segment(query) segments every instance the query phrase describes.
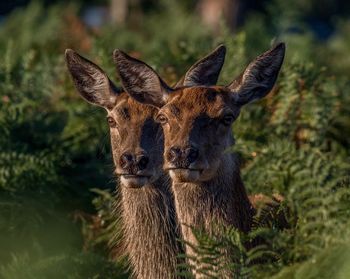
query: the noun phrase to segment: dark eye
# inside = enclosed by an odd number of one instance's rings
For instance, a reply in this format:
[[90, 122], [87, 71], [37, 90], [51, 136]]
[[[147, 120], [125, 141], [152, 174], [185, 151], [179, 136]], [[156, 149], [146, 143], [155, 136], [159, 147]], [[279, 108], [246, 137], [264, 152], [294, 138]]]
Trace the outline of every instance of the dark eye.
[[109, 125], [109, 126], [113, 128], [114, 127], [116, 127], [116, 123], [114, 119], [111, 117], [107, 117], [107, 121]]
[[167, 123], [168, 122], [168, 118], [163, 114], [159, 114], [156, 119], [156, 121], [163, 125]]
[[226, 115], [221, 119], [221, 123], [226, 126], [230, 126], [234, 120], [234, 119], [233, 115]]

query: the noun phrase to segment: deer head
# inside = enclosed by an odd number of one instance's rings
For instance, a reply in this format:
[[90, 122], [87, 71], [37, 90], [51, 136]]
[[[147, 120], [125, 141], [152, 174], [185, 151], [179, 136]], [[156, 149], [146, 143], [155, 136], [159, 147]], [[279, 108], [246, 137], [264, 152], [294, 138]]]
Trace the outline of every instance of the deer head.
[[[136, 101], [125, 92], [114, 85], [102, 69], [90, 61], [84, 58], [72, 50], [66, 50], [66, 60], [68, 68], [78, 92], [87, 102], [104, 108], [107, 112], [107, 121], [110, 128], [111, 143], [114, 163], [116, 168], [115, 171], [121, 178], [122, 185], [126, 187], [139, 188], [154, 182], [162, 175], [161, 168], [163, 162], [163, 151], [164, 143], [163, 132], [159, 123], [153, 119], [159, 110], [155, 107], [142, 104]], [[206, 57], [200, 60], [194, 65], [190, 69], [178, 84], [188, 85], [195, 78], [197, 83], [208, 85], [215, 84], [224, 61], [225, 53], [225, 46], [220, 46]], [[116, 58], [119, 56], [119, 51], [114, 51], [114, 57], [119, 66], [123, 63]], [[140, 65], [146, 65], [140, 61], [127, 56], [129, 60]], [[138, 83], [133, 85], [137, 87]]]
[[218, 170], [223, 164], [224, 152], [233, 142], [231, 126], [238, 116], [242, 107], [252, 101], [261, 99], [268, 94], [273, 87], [284, 59], [285, 45], [281, 43], [259, 56], [249, 64], [242, 74], [227, 86], [202, 86], [198, 81], [200, 73], [194, 75], [187, 79], [189, 83], [175, 90], [171, 90], [159, 76], [148, 66], [137, 62], [120, 53], [117, 58], [118, 64], [118, 70], [124, 87], [128, 93], [141, 103], [148, 104], [158, 109], [156, 119], [163, 127], [165, 140], [164, 161], [164, 168], [168, 170], [174, 182], [185, 182], [208, 181], [214, 177]]

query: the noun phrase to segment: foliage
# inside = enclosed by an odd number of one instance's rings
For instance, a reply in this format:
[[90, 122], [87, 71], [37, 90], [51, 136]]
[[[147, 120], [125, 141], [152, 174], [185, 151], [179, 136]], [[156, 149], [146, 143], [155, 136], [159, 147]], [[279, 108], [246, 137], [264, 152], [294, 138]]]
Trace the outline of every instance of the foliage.
[[[320, 268], [331, 263], [322, 259], [326, 253], [330, 253], [332, 258], [336, 258], [337, 246], [340, 250], [343, 245], [349, 245], [350, 241], [349, 229], [350, 221], [349, 199], [350, 195], [350, 182], [347, 176], [348, 172], [339, 177], [330, 175], [332, 167], [327, 166], [327, 160], [318, 153], [314, 154], [298, 151], [290, 152], [294, 148], [283, 143], [286, 150], [274, 144], [275, 154], [269, 154], [269, 158], [284, 157], [288, 152], [288, 158], [296, 157], [300, 160], [283, 163], [277, 160], [266, 164], [258, 160], [257, 165], [273, 171], [264, 174], [261, 180], [266, 184], [262, 185], [267, 192], [276, 191], [283, 193], [285, 199], [280, 206], [290, 227], [281, 229], [276, 224], [263, 222], [259, 215], [256, 216], [256, 225], [249, 235], [245, 235], [232, 228], [226, 228], [219, 230], [219, 234], [210, 237], [204, 233], [195, 233], [199, 244], [195, 249], [199, 256], [195, 260], [206, 264], [206, 269], [198, 272], [220, 278], [221, 269], [234, 271], [238, 278], [268, 278], [282, 269], [282, 274], [289, 272], [290, 268], [283, 270], [288, 266], [294, 266], [297, 270], [301, 263], [316, 262], [315, 258], [320, 258]], [[260, 181], [258, 175], [264, 171], [256, 172], [249, 168], [246, 176], [255, 182], [253, 189], [258, 188], [259, 184], [255, 181]], [[224, 249], [232, 251], [232, 265], [227, 265], [221, 261], [225, 259], [223, 252]], [[245, 248], [247, 243], [254, 241], [258, 238], [262, 244], [250, 250]], [[343, 261], [334, 262], [335, 265], [349, 264], [348, 257]], [[315, 271], [311, 278], [317, 278], [323, 273]], [[341, 174], [343, 170], [337, 169], [334, 173]], [[282, 190], [281, 186], [287, 187]], [[323, 167], [327, 168], [324, 172]]]
[[118, 268], [100, 256], [87, 253], [76, 253], [76, 254], [47, 257], [34, 261], [27, 256], [17, 257], [14, 255], [10, 264], [1, 267], [0, 272], [1, 278], [8, 279], [16, 278], [20, 279], [29, 278], [37, 279], [52, 278], [65, 278], [74, 279], [79, 278], [83, 279], [90, 278], [114, 278], [118, 279], [127, 278], [126, 275], [123, 275], [121, 266]]
[[[287, 57], [276, 87], [265, 100], [246, 106], [233, 128], [237, 143], [232, 149], [241, 156], [243, 178], [249, 193], [281, 194], [285, 199], [282, 205], [291, 226], [281, 231], [275, 226], [259, 227], [249, 235], [244, 235], [231, 228], [221, 228], [220, 238], [213, 239], [198, 231], [200, 260], [208, 264], [208, 273], [218, 268], [238, 270], [239, 277], [268, 278], [325, 278], [330, 274], [335, 278], [348, 278], [348, 271], [350, 237], [347, 237], [350, 217], [349, 196], [350, 105], [349, 84], [345, 75], [350, 66], [348, 57], [349, 23], [343, 19], [338, 19], [335, 34], [321, 45], [303, 19], [315, 12], [313, 8], [318, 3], [298, 1], [294, 9], [288, 9], [291, 1], [275, 0], [266, 4], [266, 14], [255, 13], [248, 16], [242, 29], [234, 35], [223, 25], [219, 33], [214, 35], [200, 23], [198, 18], [173, 1], [162, 1], [156, 5], [158, 13], [148, 12], [140, 24], [121, 27], [104, 26], [97, 30], [87, 28], [78, 16], [80, 6], [57, 4], [46, 7], [36, 1], [12, 14], [0, 25], [0, 50], [3, 55], [0, 64], [0, 248], [0, 278], [122, 278], [128, 274], [125, 270], [125, 259], [120, 256], [120, 221], [114, 209], [118, 200], [109, 143], [104, 111], [84, 103], [75, 91], [64, 64], [64, 48], [73, 48], [97, 63], [115, 80], [115, 71], [111, 56], [113, 49], [118, 47], [148, 62], [171, 84], [176, 82], [189, 66], [220, 43], [224, 43], [229, 50], [219, 83], [226, 84], [232, 81], [257, 54], [268, 49], [272, 41], [283, 40], [287, 41]], [[231, 247], [234, 252], [231, 266], [220, 264], [222, 247]], [[243, 244], [257, 237], [264, 239], [264, 245], [248, 251]]]

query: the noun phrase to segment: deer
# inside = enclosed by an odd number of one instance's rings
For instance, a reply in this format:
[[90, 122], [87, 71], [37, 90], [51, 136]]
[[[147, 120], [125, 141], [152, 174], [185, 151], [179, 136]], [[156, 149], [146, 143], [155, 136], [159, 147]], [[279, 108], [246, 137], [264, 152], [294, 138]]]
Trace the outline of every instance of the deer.
[[[214, 224], [222, 225], [226, 227], [233, 227], [242, 232], [248, 233], [252, 228], [254, 209], [250, 201], [240, 175], [239, 161], [236, 154], [225, 151], [234, 144], [234, 138], [231, 131], [231, 127], [239, 115], [242, 107], [254, 101], [264, 98], [272, 89], [276, 81], [284, 59], [285, 51], [285, 43], [280, 43], [271, 49], [260, 55], [249, 64], [244, 71], [227, 86], [203, 86], [197, 82], [198, 75], [189, 77], [185, 86], [173, 89], [169, 88], [156, 72], [148, 65], [131, 58], [122, 51], [116, 51], [117, 70], [124, 88], [136, 101], [158, 109], [156, 119], [163, 128], [164, 136], [164, 162], [163, 167], [170, 175], [172, 182], [171, 188], [174, 195], [176, 211], [185, 243], [186, 254], [190, 259], [196, 256], [193, 245], [197, 244], [193, 229], [202, 229], [210, 235], [214, 234]], [[196, 271], [201, 266], [194, 266], [193, 274], [200, 278]], [[227, 274], [219, 277], [233, 277]], [[191, 266], [196, 264], [190, 260]]]
[[[91, 104], [104, 108], [107, 113], [107, 122], [109, 126], [113, 159], [116, 174], [119, 178], [120, 204], [116, 206], [120, 211], [123, 227], [123, 245], [130, 262], [132, 277], [141, 279], [181, 278], [177, 273], [177, 265], [182, 262], [177, 256], [183, 252], [182, 243], [178, 240], [180, 236], [179, 226], [177, 222], [173, 196], [170, 189], [170, 179], [167, 173], [162, 170], [164, 139], [163, 132], [159, 123], [154, 120], [158, 110], [153, 107], [139, 103], [132, 98], [124, 91], [115, 85], [101, 68], [92, 62], [70, 49], [66, 49], [65, 55], [67, 66], [77, 91], [84, 100]], [[198, 83], [209, 86], [216, 83], [224, 61], [226, 48], [221, 45], [193, 65], [175, 86], [186, 86], [189, 80], [195, 79]]]

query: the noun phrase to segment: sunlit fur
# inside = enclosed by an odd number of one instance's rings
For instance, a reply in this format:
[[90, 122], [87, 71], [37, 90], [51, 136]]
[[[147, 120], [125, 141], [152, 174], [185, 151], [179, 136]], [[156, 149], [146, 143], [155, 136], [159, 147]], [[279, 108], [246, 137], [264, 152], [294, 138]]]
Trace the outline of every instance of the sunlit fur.
[[[173, 91], [168, 88], [151, 67], [131, 59], [124, 55], [122, 61], [127, 60], [126, 66], [119, 70], [122, 82], [129, 94], [142, 103], [154, 105], [160, 108], [158, 118], [163, 126], [165, 140], [164, 167], [169, 173], [172, 179], [172, 187], [174, 194], [177, 213], [185, 241], [196, 244], [191, 228], [203, 229], [211, 235], [215, 224], [234, 227], [243, 232], [249, 231], [252, 225], [252, 218], [254, 210], [250, 203], [240, 177], [239, 164], [235, 155], [224, 151], [235, 143], [231, 133], [231, 125], [238, 116], [242, 106], [266, 96], [272, 88], [276, 80], [284, 58], [285, 46], [282, 42], [274, 47], [253, 60], [239, 77], [226, 87], [200, 86], [190, 82], [187, 87]], [[188, 256], [196, 256], [191, 246], [187, 244], [186, 251]], [[220, 274], [220, 277], [233, 277], [233, 274]], [[226, 255], [230, 251], [223, 251]], [[138, 81], [135, 86], [134, 80]], [[204, 267], [200, 265], [195, 268]]]
[[[199, 158], [194, 162], [190, 164], [189, 168], [196, 171], [187, 172], [184, 170], [171, 170], [170, 173], [174, 182], [183, 182], [210, 181], [216, 174], [218, 169], [221, 165], [222, 157], [226, 149], [233, 145], [234, 142], [231, 131], [231, 127], [232, 122], [224, 125], [223, 120], [225, 116], [232, 116], [232, 121], [239, 115], [240, 107], [231, 104], [230, 95], [225, 88], [215, 87], [195, 87], [179, 90], [170, 95], [168, 103], [160, 110], [159, 114], [165, 115], [168, 119], [168, 123], [162, 126], [166, 135], [164, 155], [165, 160], [164, 169], [171, 169], [175, 167], [172, 162], [167, 160], [169, 149], [174, 146], [182, 148], [189, 146], [193, 146], [199, 150]], [[194, 177], [192, 179], [186, 178], [186, 175]]]
[[[170, 147], [175, 146], [194, 146], [199, 149], [199, 158], [189, 166], [193, 169], [199, 170], [195, 179], [186, 176], [182, 170], [171, 170], [172, 186], [175, 197], [176, 208], [184, 239], [189, 242], [196, 243], [190, 226], [199, 229], [203, 229], [208, 232], [212, 232], [213, 224], [230, 225], [242, 231], [246, 232], [250, 230], [254, 211], [251, 205], [240, 177], [239, 164], [235, 155], [225, 150], [234, 144], [231, 128], [231, 122], [226, 125], [222, 123], [224, 115], [232, 115], [232, 123], [239, 113], [240, 107], [234, 105], [227, 89], [223, 87], [193, 87], [179, 90], [171, 94], [169, 100], [159, 113], [168, 116], [168, 123], [163, 125], [165, 140], [165, 160], [164, 165], [165, 169], [175, 167], [167, 159], [167, 154]], [[187, 245], [186, 252], [190, 257], [194, 253], [191, 247]]]
[[[81, 96], [88, 102], [105, 108], [109, 117], [115, 121], [110, 128], [110, 133], [113, 157], [117, 174], [121, 176], [118, 190], [121, 196], [115, 206], [116, 217], [121, 215], [123, 230], [123, 248], [130, 261], [132, 276], [139, 279], [150, 279], [179, 278], [176, 274], [178, 261], [177, 255], [181, 253], [181, 244], [178, 240], [179, 236], [179, 229], [176, 222], [173, 197], [170, 188], [169, 177], [161, 171], [163, 147], [163, 133], [161, 127], [154, 120], [155, 109], [141, 104], [135, 101], [112, 84], [104, 72], [96, 65], [71, 50], [66, 50], [67, 65], [77, 89]], [[135, 177], [130, 179], [122, 176], [123, 170], [120, 166], [120, 155], [125, 152], [135, 153], [144, 152], [149, 156], [149, 164], [139, 173], [146, 177]]]
[[[123, 152], [130, 151], [136, 153], [140, 151], [147, 152], [150, 161], [145, 173], [151, 178], [136, 189], [128, 180], [121, 178], [120, 188], [121, 198], [120, 208], [123, 222], [124, 240], [125, 249], [131, 262], [133, 274], [137, 278], [176, 278], [177, 256], [181, 251], [181, 245], [177, 240], [179, 236], [179, 229], [176, 224], [174, 204], [170, 188], [169, 178], [161, 171], [163, 144], [163, 134], [158, 124], [153, 121], [155, 109], [136, 102], [125, 93], [121, 93], [117, 98], [117, 105], [107, 113], [116, 121], [116, 127], [110, 129], [113, 156], [116, 167], [116, 172], [121, 172], [118, 159]], [[143, 128], [147, 121], [149, 126], [146, 132]]]

